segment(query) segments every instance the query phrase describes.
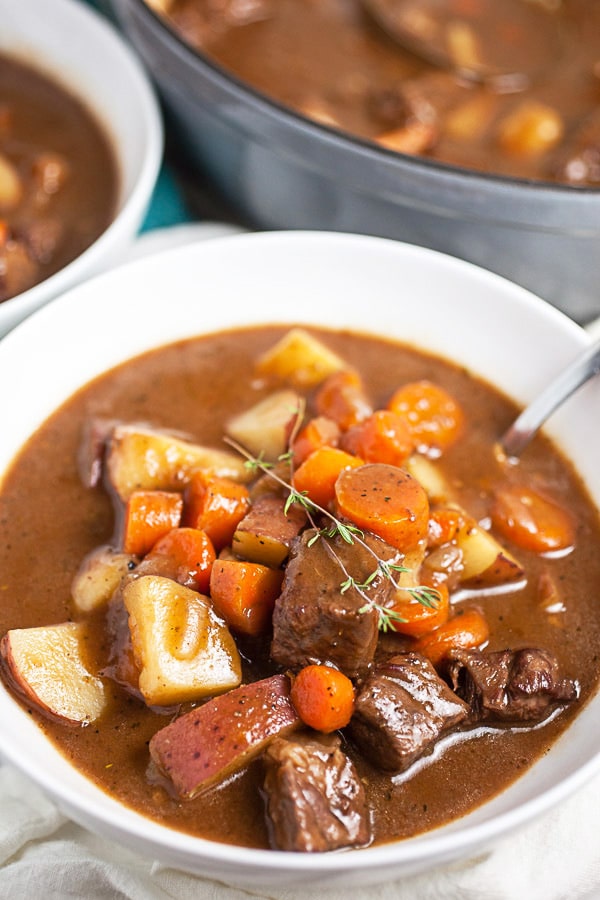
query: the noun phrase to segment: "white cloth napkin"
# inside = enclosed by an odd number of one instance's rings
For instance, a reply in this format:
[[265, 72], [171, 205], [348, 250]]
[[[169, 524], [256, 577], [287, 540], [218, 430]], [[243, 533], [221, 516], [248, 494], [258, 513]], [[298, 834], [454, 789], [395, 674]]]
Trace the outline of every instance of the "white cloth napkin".
[[[91, 900], [237, 900], [313, 900], [348, 900], [348, 895], [363, 900], [495, 900], [600, 900], [600, 775], [567, 800], [519, 832], [502, 840], [487, 854], [421, 876], [360, 889], [243, 890], [173, 870], [86, 831], [65, 818], [54, 805], [32, 782], [12, 768], [0, 762], [0, 900], [65, 900], [70, 897]], [[170, 246], [192, 240], [221, 236], [239, 229], [207, 225], [182, 228], [178, 235], [170, 231], [166, 243]], [[157, 248], [158, 235], [149, 235], [131, 256], [137, 257]], [[600, 323], [589, 331], [600, 333]]]
[[29, 780], [7, 765], [0, 765], [0, 899], [5, 900], [65, 900], [72, 897], [88, 900], [174, 900], [312, 900], [313, 895], [321, 900], [406, 900], [598, 900], [600, 894], [600, 775], [542, 818], [501, 841], [485, 855], [417, 877], [361, 889], [243, 890], [173, 870], [87, 832], [67, 820]]

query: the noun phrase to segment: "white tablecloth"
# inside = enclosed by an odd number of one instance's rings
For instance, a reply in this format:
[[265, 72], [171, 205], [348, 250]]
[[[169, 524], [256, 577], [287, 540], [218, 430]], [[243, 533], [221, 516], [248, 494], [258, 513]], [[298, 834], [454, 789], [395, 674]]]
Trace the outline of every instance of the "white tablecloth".
[[[312, 900], [312, 894], [320, 900], [348, 900], [348, 896], [365, 900], [550, 900], [600, 900], [600, 775], [566, 801], [516, 834], [503, 839], [486, 855], [414, 878], [355, 890], [243, 890], [175, 871], [96, 836], [67, 820], [50, 800], [16, 770], [0, 763], [0, 900], [65, 900], [72, 897], [93, 900], [242, 900], [253, 897], [262, 900]], [[184, 227], [167, 235], [166, 245], [233, 233], [239, 229], [209, 225]], [[137, 256], [165, 245], [160, 236], [149, 234], [132, 255]], [[600, 320], [589, 331], [600, 336]]]

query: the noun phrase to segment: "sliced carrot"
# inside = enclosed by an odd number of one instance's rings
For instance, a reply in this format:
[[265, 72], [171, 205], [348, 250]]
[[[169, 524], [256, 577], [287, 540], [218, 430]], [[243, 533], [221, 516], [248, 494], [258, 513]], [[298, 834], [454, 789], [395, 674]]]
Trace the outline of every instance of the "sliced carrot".
[[185, 527], [180, 527], [172, 530], [157, 541], [144, 559], [151, 560], [160, 557], [167, 557], [172, 561], [175, 577], [178, 582], [204, 594], [208, 592], [211, 571], [216, 558], [215, 548], [206, 532], [195, 528]]
[[315, 397], [316, 408], [319, 415], [328, 417], [336, 422], [343, 431], [367, 418], [372, 413], [372, 407], [367, 397], [362, 379], [358, 372], [352, 369], [346, 369], [335, 372], [326, 379], [318, 390]]
[[496, 491], [491, 511], [493, 526], [505, 537], [512, 541], [521, 548], [541, 553], [556, 550], [565, 549], [573, 545], [575, 540], [575, 524], [570, 513], [551, 499], [524, 485], [508, 485]]
[[418, 448], [422, 450], [436, 449], [442, 452], [456, 441], [462, 432], [464, 421], [464, 415], [461, 407], [444, 388], [428, 380], [406, 383], [394, 393], [387, 404], [389, 409], [406, 418]]
[[178, 493], [159, 491], [134, 491], [128, 499], [125, 507], [122, 544], [124, 552], [142, 556], [149, 551], [159, 538], [175, 527], [179, 526], [183, 508], [183, 497]]
[[298, 434], [292, 445], [292, 457], [294, 466], [298, 467], [312, 452], [325, 446], [336, 447], [339, 441], [340, 429], [336, 422], [324, 416], [318, 416], [309, 420]]
[[454, 616], [438, 628], [419, 638], [413, 648], [428, 658], [434, 666], [439, 666], [452, 649], [473, 649], [482, 647], [489, 639], [489, 630], [487, 622], [482, 612], [474, 606]]
[[338, 669], [330, 666], [313, 664], [302, 668], [293, 680], [291, 691], [292, 702], [298, 714], [305, 724], [314, 729], [325, 733], [329, 733], [344, 727], [349, 723], [354, 710], [354, 687], [352, 681]]
[[405, 553], [415, 549], [427, 538], [429, 514], [429, 503], [426, 493], [418, 481], [401, 468], [379, 463], [372, 463], [356, 468], [342, 470], [335, 484], [335, 494], [339, 512], [360, 528], [377, 534], [393, 546]]
[[377, 410], [361, 423], [351, 428], [344, 436], [342, 443], [342, 447], [360, 457], [367, 462], [376, 462], [399, 466], [404, 464], [415, 448], [415, 442], [411, 431], [405, 418], [390, 410]]
[[449, 592], [447, 587], [442, 581], [434, 586], [440, 597], [434, 607], [426, 606], [412, 597], [406, 591], [400, 592], [400, 596], [391, 608], [393, 612], [399, 615], [404, 621], [392, 620], [391, 625], [392, 629], [400, 633], [418, 638], [430, 632], [444, 624], [448, 621], [450, 607], [449, 600]]
[[449, 507], [440, 507], [430, 511], [430, 517], [428, 527], [428, 547], [433, 548], [448, 543], [454, 539], [463, 523], [463, 513], [459, 510]]
[[269, 627], [275, 601], [281, 591], [283, 571], [255, 563], [237, 560], [223, 559], [217, 561], [212, 569], [210, 584], [210, 595], [215, 610], [232, 629], [247, 635], [256, 636], [265, 632]]
[[299, 493], [304, 493], [316, 504], [324, 508], [328, 507], [335, 497], [335, 484], [341, 472], [353, 468], [363, 465], [363, 461], [356, 457], [338, 448], [326, 447], [321, 447], [308, 456], [293, 474], [292, 481], [293, 486]]
[[248, 511], [250, 504], [248, 488], [225, 477], [219, 477], [203, 470], [196, 470], [191, 476], [184, 493], [184, 502], [183, 523], [188, 526], [206, 531], [217, 551], [230, 544], [237, 525]]

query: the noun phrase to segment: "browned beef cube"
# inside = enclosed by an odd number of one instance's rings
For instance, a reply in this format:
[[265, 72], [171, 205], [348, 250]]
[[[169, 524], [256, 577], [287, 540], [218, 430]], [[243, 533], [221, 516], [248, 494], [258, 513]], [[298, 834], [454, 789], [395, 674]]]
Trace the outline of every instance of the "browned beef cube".
[[370, 819], [363, 786], [352, 762], [341, 749], [339, 736], [333, 735], [316, 737], [302, 735], [292, 739], [276, 738], [265, 752], [266, 774], [264, 786], [267, 799], [267, 815], [272, 844], [275, 848], [288, 851], [317, 852], [367, 845], [371, 838]]
[[417, 759], [431, 750], [443, 733], [467, 718], [468, 708], [438, 675], [428, 660], [416, 653], [406, 653], [392, 658], [371, 675], [357, 696], [355, 711], [350, 724], [351, 736], [366, 757], [383, 770], [393, 772], [403, 772]]
[[544, 650], [527, 648], [515, 651], [507, 650], [486, 653], [478, 650], [457, 650], [452, 653], [448, 672], [455, 690], [469, 704], [476, 719], [496, 719], [510, 721], [535, 721], [541, 719], [558, 704], [576, 699], [578, 695], [578, 686], [573, 680], [561, 678], [558, 664], [553, 655]]
[[[322, 537], [313, 542], [314, 530], [308, 530], [293, 544], [280, 595], [276, 602], [273, 619], [272, 657], [279, 664], [294, 669], [313, 663], [332, 664], [352, 678], [365, 671], [373, 659], [378, 637], [378, 616], [376, 610], [369, 608], [367, 600], [354, 587], [342, 592], [341, 587], [346, 578], [339, 560], [358, 583], [362, 583], [378, 567], [375, 558], [356, 542], [350, 545], [338, 537], [329, 544]], [[378, 576], [369, 587], [369, 596], [374, 602], [386, 605], [392, 589], [390, 581]], [[369, 535], [368, 539], [384, 558], [398, 560], [398, 553], [383, 542]]]

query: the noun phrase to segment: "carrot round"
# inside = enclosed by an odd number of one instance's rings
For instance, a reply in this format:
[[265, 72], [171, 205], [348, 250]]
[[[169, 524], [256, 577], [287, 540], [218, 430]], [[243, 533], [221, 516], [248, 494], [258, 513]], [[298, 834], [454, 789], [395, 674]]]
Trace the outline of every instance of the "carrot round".
[[204, 594], [208, 592], [211, 571], [216, 557], [215, 549], [206, 532], [195, 528], [181, 527], [170, 531], [157, 541], [146, 556], [145, 560], [151, 560], [160, 557], [167, 557], [172, 563], [176, 581]]
[[392, 619], [391, 626], [397, 632], [418, 638], [430, 632], [444, 624], [448, 621], [450, 607], [448, 589], [444, 583], [435, 584], [439, 597], [435, 606], [426, 606], [412, 597], [405, 591], [399, 592], [399, 597], [391, 608], [393, 612], [399, 615], [403, 621]]
[[329, 733], [344, 727], [349, 723], [354, 709], [354, 687], [351, 680], [339, 670], [331, 666], [314, 664], [303, 667], [292, 682], [291, 695], [292, 702], [299, 716], [306, 725], [320, 732]]
[[414, 649], [426, 656], [434, 666], [439, 666], [452, 649], [474, 649], [483, 646], [489, 638], [489, 630], [486, 619], [481, 611], [475, 607], [467, 609], [451, 618], [437, 629], [419, 638], [415, 644]]
[[134, 491], [129, 497], [125, 506], [123, 526], [123, 536], [122, 540], [123, 550], [127, 553], [143, 556], [151, 549], [158, 539], [180, 524], [183, 507], [183, 500], [181, 494], [163, 491]]
[[406, 383], [394, 393], [387, 404], [388, 408], [406, 419], [418, 448], [423, 450], [436, 449], [442, 452], [457, 440], [463, 430], [464, 418], [462, 408], [444, 388], [428, 380]]
[[426, 493], [418, 481], [402, 469], [387, 464], [371, 463], [355, 468], [342, 470], [335, 484], [335, 494], [339, 512], [360, 528], [377, 534], [393, 546], [405, 553], [415, 549], [427, 537], [429, 514], [429, 503]]
[[292, 460], [295, 467], [299, 466], [312, 452], [325, 446], [337, 447], [339, 441], [340, 429], [336, 422], [324, 416], [316, 416], [308, 421], [298, 434], [292, 445]]
[[270, 568], [261, 564], [238, 560], [224, 560], [216, 561], [212, 569], [210, 581], [210, 594], [214, 609], [232, 629], [247, 635], [257, 636], [265, 632], [269, 626], [275, 601], [281, 590], [284, 571]]
[[415, 448], [415, 441], [406, 419], [391, 410], [376, 410], [368, 418], [348, 431], [344, 436], [342, 446], [367, 462], [376, 462], [399, 466], [404, 464]]
[[292, 479], [292, 484], [296, 491], [306, 494], [312, 502], [326, 509], [335, 498], [336, 493], [335, 488], [336, 482], [342, 471], [355, 468], [364, 464], [362, 460], [340, 449], [331, 447], [321, 447], [310, 454], [294, 473]]
[[217, 551], [230, 544], [236, 527], [249, 509], [250, 504], [248, 488], [225, 477], [220, 477], [199, 469], [192, 474], [184, 493], [184, 504], [183, 523], [188, 526], [203, 530], [210, 538]]
[[463, 523], [464, 516], [460, 510], [449, 507], [440, 507], [434, 510], [431, 510], [428, 528], [428, 547], [433, 548], [438, 547], [453, 540], [456, 536]]
[[573, 520], [569, 512], [550, 499], [524, 485], [510, 485], [496, 490], [491, 512], [493, 526], [504, 536], [522, 548], [540, 553], [568, 548], [573, 545], [575, 538], [575, 529]]
[[372, 413], [372, 408], [366, 394], [362, 379], [358, 372], [352, 369], [345, 369], [333, 373], [325, 380], [315, 395], [315, 403], [318, 414], [334, 420], [343, 431], [367, 418]]

